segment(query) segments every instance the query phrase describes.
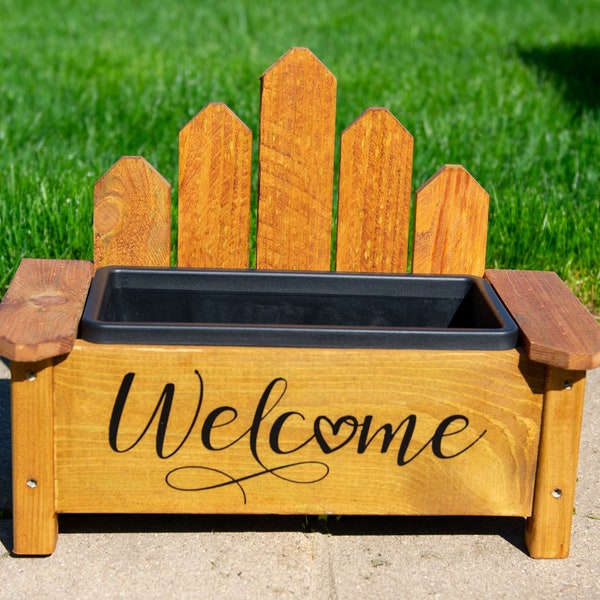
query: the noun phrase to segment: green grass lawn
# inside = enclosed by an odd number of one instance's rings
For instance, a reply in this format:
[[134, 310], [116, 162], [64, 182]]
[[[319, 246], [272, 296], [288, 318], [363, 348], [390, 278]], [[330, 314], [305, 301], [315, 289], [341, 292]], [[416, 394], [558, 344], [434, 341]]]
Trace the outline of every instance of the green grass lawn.
[[338, 133], [369, 106], [387, 106], [415, 137], [415, 188], [445, 163], [462, 163], [492, 196], [487, 266], [556, 270], [589, 306], [600, 312], [600, 159], [600, 3], [596, 0], [508, 0], [406, 1], [280, 0], [112, 1], [90, 3], [62, 0], [0, 0], [0, 220], [4, 233], [0, 238], [0, 295], [7, 287], [21, 257], [92, 258], [91, 220], [93, 183], [122, 155], [142, 154], [177, 188], [177, 131], [209, 101], [224, 101], [257, 135], [260, 74], [291, 46], [308, 46], [338, 78]]

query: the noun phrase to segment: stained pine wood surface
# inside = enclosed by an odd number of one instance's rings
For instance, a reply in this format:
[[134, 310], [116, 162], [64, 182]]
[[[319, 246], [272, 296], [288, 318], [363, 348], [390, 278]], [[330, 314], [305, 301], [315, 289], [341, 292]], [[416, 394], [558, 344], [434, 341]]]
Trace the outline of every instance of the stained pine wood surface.
[[228, 268], [247, 268], [249, 264], [251, 164], [252, 160], [252, 135], [250, 129], [240, 121], [228, 107], [220, 103], [212, 103], [204, 109], [181, 130], [179, 139], [178, 246], [177, 260], [180, 267]]
[[467, 274], [482, 276], [485, 268], [489, 198], [488, 194], [461, 165], [446, 165], [416, 191], [414, 239], [412, 267], [412, 273]]
[[585, 371], [569, 371], [549, 366], [543, 408], [541, 434], [534, 498], [533, 513], [527, 524], [526, 541], [530, 555], [535, 558], [565, 558], [569, 556], [573, 510], [576, 486], [580, 436], [585, 386]]
[[0, 353], [13, 361], [32, 362], [69, 352], [76, 338], [81, 317], [92, 275], [92, 263], [85, 261], [53, 260], [47, 259], [23, 259], [7, 292], [0, 305]]
[[70, 512], [203, 512], [383, 514], [475, 514], [528, 515], [531, 511], [545, 368], [525, 360], [516, 350], [496, 352], [219, 347], [166, 347], [99, 345], [78, 341], [72, 353], [55, 368], [55, 437], [58, 511]]
[[54, 551], [58, 534], [58, 523], [55, 504], [54, 416], [53, 377], [52, 359], [32, 363], [11, 362], [11, 415], [12, 449], [13, 511], [13, 549], [16, 554], [48, 555]]
[[500, 296], [520, 328], [522, 335], [522, 342], [529, 356], [534, 360], [565, 369], [581, 370], [592, 369], [600, 366], [600, 325], [555, 273], [538, 271], [496, 270], [486, 270], [485, 275]]
[[[369, 108], [341, 134], [337, 228], [332, 228], [337, 78], [306, 48], [292, 48], [270, 67], [261, 77], [261, 100], [259, 125], [256, 248], [256, 266], [261, 269], [330, 270], [333, 244], [336, 244], [336, 268], [343, 271], [406, 272], [409, 252], [413, 137], [387, 109]], [[249, 263], [250, 200], [252, 147], [251, 131], [222, 103], [210, 103], [179, 132], [178, 265], [183, 267], [246, 268]], [[162, 266], [169, 265], [170, 186], [142, 157], [123, 157], [95, 185], [94, 248], [96, 268], [108, 264]], [[489, 195], [462, 166], [445, 165], [417, 191], [412, 272], [482, 275], [485, 263]]]
[[143, 157], [123, 157], [100, 178], [94, 187], [94, 268], [110, 265], [137, 266], [168, 266], [170, 262], [170, 203], [170, 185]]
[[259, 172], [257, 248], [257, 268], [268, 269], [329, 270], [330, 262], [336, 99], [337, 80], [326, 67], [309, 51], [303, 48], [292, 48], [262, 75], [259, 144]]
[[336, 267], [339, 271], [405, 273], [407, 266], [413, 150], [413, 137], [386, 109], [369, 109], [343, 132], [341, 142]]

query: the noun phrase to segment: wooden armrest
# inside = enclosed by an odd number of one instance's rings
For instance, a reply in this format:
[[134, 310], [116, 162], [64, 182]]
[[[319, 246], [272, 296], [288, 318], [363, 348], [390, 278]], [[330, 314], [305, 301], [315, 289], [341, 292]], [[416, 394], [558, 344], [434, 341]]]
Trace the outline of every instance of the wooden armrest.
[[485, 275], [519, 326], [523, 345], [528, 355], [532, 360], [569, 370], [588, 370], [600, 366], [600, 325], [554, 272], [538, 271], [497, 270], [486, 270]]
[[85, 261], [35, 259], [23, 259], [7, 292], [0, 305], [0, 354], [13, 361], [22, 362], [34, 362], [68, 353], [72, 348], [77, 335], [79, 323], [83, 310], [92, 276], [93, 263]]

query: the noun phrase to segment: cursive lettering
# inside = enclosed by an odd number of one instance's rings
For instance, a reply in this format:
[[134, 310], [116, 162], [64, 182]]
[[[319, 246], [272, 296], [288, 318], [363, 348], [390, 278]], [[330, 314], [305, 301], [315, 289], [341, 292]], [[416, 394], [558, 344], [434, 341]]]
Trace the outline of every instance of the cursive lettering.
[[[400, 467], [408, 465], [429, 448], [433, 457], [443, 460], [453, 459], [468, 451], [486, 434], [486, 429], [475, 437], [462, 435], [469, 429], [469, 419], [464, 415], [456, 414], [447, 416], [440, 421], [431, 435], [415, 446], [415, 433], [419, 422], [417, 414], [406, 415], [395, 426], [391, 423], [383, 423], [375, 427], [375, 415], [366, 415], [361, 418], [348, 414], [337, 417], [323, 414], [315, 416], [311, 424], [306, 415], [298, 410], [286, 410], [277, 415], [276, 411], [287, 393], [288, 381], [280, 376], [268, 383], [250, 414], [239, 413], [243, 408], [226, 405], [213, 408], [203, 418], [204, 384], [200, 371], [195, 370], [199, 388], [193, 416], [175, 448], [168, 452], [164, 448], [176, 390], [174, 382], [165, 384], [159, 399], [135, 440], [124, 444], [119, 435], [127, 402], [131, 395], [135, 376], [134, 372], [124, 375], [113, 405], [108, 430], [109, 447], [115, 452], [123, 453], [135, 450], [155, 425], [155, 454], [162, 459], [172, 459], [183, 447], [196, 441], [203, 450], [216, 453], [240, 444], [246, 444], [256, 468], [252, 472], [233, 475], [213, 466], [203, 465], [189, 465], [179, 466], [168, 471], [164, 480], [168, 486], [179, 491], [205, 491], [230, 486], [238, 487], [246, 504], [246, 493], [242, 483], [261, 476], [273, 476], [287, 482], [298, 484], [312, 484], [323, 480], [330, 472], [330, 466], [325, 461], [311, 460], [269, 464], [277, 456], [292, 455], [313, 444], [324, 457], [343, 450], [361, 455], [369, 451], [385, 454], [397, 443], [396, 464]], [[226, 441], [223, 432], [248, 418], [249, 425]], [[451, 450], [445, 440], [451, 437], [456, 438]], [[299, 440], [298, 432], [307, 430]], [[199, 436], [191, 436], [198, 427]], [[213, 435], [219, 429], [220, 436]]]

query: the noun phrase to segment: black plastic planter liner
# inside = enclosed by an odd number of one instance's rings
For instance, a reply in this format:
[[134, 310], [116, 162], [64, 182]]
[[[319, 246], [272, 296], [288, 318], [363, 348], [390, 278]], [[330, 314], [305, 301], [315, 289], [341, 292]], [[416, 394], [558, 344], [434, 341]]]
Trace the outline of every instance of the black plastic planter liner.
[[247, 271], [105, 267], [96, 271], [81, 323], [81, 338], [99, 343], [313, 347], [472, 349], [506, 349], [515, 347], [518, 333], [517, 327], [488, 283], [481, 278], [466, 276], [444, 276], [388, 275], [309, 272]]

